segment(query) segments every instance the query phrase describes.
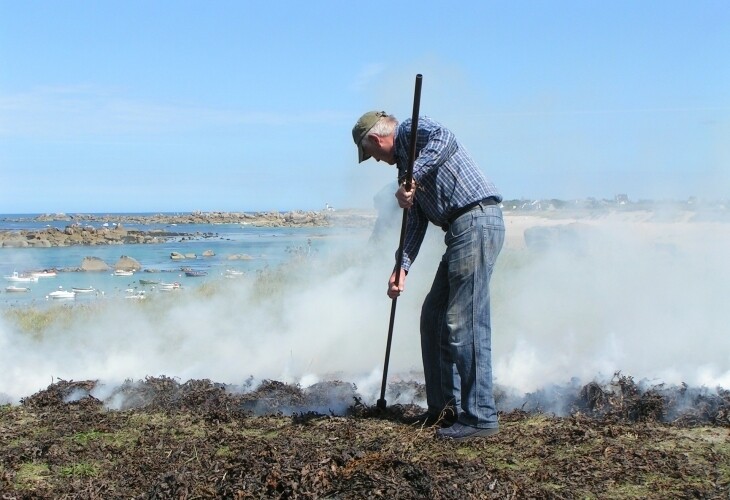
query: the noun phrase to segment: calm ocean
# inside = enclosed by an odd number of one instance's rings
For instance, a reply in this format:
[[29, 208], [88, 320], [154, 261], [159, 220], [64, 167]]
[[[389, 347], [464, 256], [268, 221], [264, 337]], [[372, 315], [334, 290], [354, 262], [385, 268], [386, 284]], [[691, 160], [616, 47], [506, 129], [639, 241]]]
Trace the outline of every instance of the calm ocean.
[[[369, 229], [357, 229], [322, 227], [308, 228], [267, 228], [238, 224], [140, 224], [124, 223], [124, 228], [147, 231], [157, 229], [190, 234], [213, 234], [209, 237], [186, 240], [179, 238], [160, 244], [78, 246], [43, 248], [0, 248], [0, 275], [3, 283], [0, 293], [0, 306], [26, 306], [60, 301], [47, 299], [47, 295], [60, 287], [64, 289], [93, 287], [105, 297], [130, 294], [130, 290], [155, 291], [148, 285], [142, 285], [138, 280], [151, 280], [165, 283], [178, 282], [185, 288], [193, 287], [214, 279], [222, 279], [232, 271], [249, 274], [266, 267], [274, 267], [298, 254], [326, 254], [335, 242], [340, 249], [343, 244], [359, 245], [368, 240]], [[98, 257], [112, 267], [123, 256], [133, 257], [141, 264], [142, 270], [131, 276], [113, 276], [111, 272], [59, 272], [55, 278], [41, 278], [36, 282], [12, 282], [4, 278], [16, 272], [23, 273], [47, 269], [71, 269], [80, 267], [84, 257]], [[0, 230], [38, 230], [50, 226], [62, 229], [71, 223], [66, 221], [39, 222], [35, 220], [38, 214], [0, 214]], [[196, 255], [195, 259], [171, 260], [171, 252]], [[181, 267], [206, 272], [205, 276], [187, 277]], [[74, 302], [93, 300], [101, 294], [77, 294]], [[8, 292], [6, 286], [30, 287], [29, 292]], [[231, 258], [242, 255], [250, 256], [250, 259]], [[209, 257], [202, 256], [205, 251], [215, 254]], [[90, 223], [96, 227], [101, 227], [101, 223]], [[150, 214], [126, 214], [131, 215], [154, 215]]]

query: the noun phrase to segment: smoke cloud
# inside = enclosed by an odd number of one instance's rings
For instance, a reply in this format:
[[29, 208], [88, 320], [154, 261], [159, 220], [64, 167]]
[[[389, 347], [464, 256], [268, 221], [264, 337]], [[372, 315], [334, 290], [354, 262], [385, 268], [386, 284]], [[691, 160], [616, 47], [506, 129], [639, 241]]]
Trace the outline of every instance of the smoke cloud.
[[662, 214], [619, 216], [555, 226], [545, 233], [548, 241], [539, 252], [516, 252], [504, 259], [495, 277], [494, 288], [497, 299], [494, 323], [495, 372], [499, 383], [525, 391], [535, 390], [549, 382], [566, 382], [573, 376], [585, 381], [598, 377], [609, 378], [617, 369], [635, 377], [663, 383], [727, 387], [730, 382], [730, 360], [727, 355], [730, 342], [726, 329], [730, 318], [724, 292], [730, 273], [724, 249], [729, 248], [730, 236], [727, 223], [661, 222]]
[[[379, 395], [391, 303], [385, 293], [398, 239], [398, 213], [391, 211], [391, 220], [375, 238], [363, 235], [343, 245], [335, 241], [312, 258], [299, 258], [264, 275], [218, 282], [203, 290], [184, 290], [179, 294], [158, 294], [145, 301], [103, 300], [85, 307], [61, 308], [58, 319], [36, 334], [29, 333], [8, 315], [0, 320], [0, 401], [13, 403], [42, 389], [55, 380], [99, 380], [108, 389], [127, 380], [164, 375], [182, 380], [203, 379], [240, 386], [267, 379], [308, 386], [327, 379], [354, 383], [366, 402], [373, 404]], [[616, 371], [650, 382], [712, 387], [730, 387], [730, 337], [727, 333], [730, 316], [726, 298], [730, 272], [724, 249], [730, 248], [728, 225], [722, 222], [663, 221], [659, 214], [624, 214], [588, 219], [565, 220], [507, 214], [507, 241], [492, 280], [494, 382], [501, 388], [516, 395], [549, 388], [552, 384], [574, 384], [609, 380]], [[388, 381], [422, 380], [418, 316], [444, 246], [442, 231], [432, 226], [398, 303]], [[416, 402], [411, 394], [401, 394], [401, 402]]]

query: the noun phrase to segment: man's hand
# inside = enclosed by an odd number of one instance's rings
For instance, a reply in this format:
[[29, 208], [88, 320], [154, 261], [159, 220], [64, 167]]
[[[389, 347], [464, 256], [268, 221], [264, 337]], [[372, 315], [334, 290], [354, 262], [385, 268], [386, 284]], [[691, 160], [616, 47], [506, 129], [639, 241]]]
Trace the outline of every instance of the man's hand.
[[414, 180], [411, 184], [411, 190], [406, 190], [405, 184], [401, 184], [395, 195], [401, 208], [411, 208], [414, 202], [415, 198], [416, 188], [416, 184]]
[[406, 270], [400, 269], [400, 274], [398, 286], [395, 285], [396, 276], [396, 272], [394, 271], [391, 276], [389, 281], [387, 295], [392, 299], [396, 298], [403, 292], [405, 284], [405, 279], [407, 274]]

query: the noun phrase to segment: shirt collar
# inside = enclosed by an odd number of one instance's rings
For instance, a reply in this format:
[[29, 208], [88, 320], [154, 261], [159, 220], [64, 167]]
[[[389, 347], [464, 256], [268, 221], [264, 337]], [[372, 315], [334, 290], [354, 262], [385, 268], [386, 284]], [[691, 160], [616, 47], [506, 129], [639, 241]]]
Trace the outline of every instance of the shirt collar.
[[396, 161], [396, 164], [398, 164], [402, 161], [406, 161], [408, 159], [406, 158], [402, 158], [400, 152], [401, 154], [401, 148], [398, 147], [398, 139], [400, 126], [395, 127], [394, 136], [394, 140], [393, 138], [394, 144], [394, 157]]

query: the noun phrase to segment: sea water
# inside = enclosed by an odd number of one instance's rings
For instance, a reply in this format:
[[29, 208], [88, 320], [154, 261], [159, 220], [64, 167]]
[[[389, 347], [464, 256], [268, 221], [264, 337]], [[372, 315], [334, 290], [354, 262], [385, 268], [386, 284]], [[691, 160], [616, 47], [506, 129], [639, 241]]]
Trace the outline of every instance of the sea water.
[[[196, 238], [176, 237], [164, 243], [57, 247], [43, 248], [0, 248], [0, 275], [2, 282], [0, 293], [0, 306], [25, 306], [52, 302], [57, 303], [59, 299], [49, 299], [48, 294], [58, 289], [95, 288], [95, 293], [77, 293], [74, 302], [93, 300], [101, 297], [124, 296], [141, 291], [154, 291], [154, 285], [143, 285], [140, 280], [168, 283], [177, 282], [184, 288], [191, 288], [213, 280], [250, 274], [266, 268], [276, 267], [294, 256], [321, 255], [329, 251], [332, 243], [357, 245], [367, 240], [368, 229], [320, 227], [258, 227], [242, 224], [161, 224], [124, 223], [125, 229], [145, 231], [158, 230], [196, 235]], [[111, 270], [102, 272], [57, 272], [56, 277], [40, 277], [37, 282], [12, 282], [4, 278], [16, 272], [22, 274], [46, 269], [67, 270], [79, 268], [85, 257], [96, 257], [108, 264]], [[67, 221], [38, 221], [35, 214], [11, 215], [0, 215], [0, 230], [40, 230], [50, 226], [63, 229], [72, 223]], [[113, 266], [123, 256], [132, 257], [143, 267], [131, 276], [113, 276]], [[189, 277], [184, 273], [183, 267], [205, 272], [204, 276]], [[11, 285], [30, 288], [29, 292], [7, 292], [6, 287]], [[170, 258], [173, 252], [196, 256], [177, 261]], [[84, 221], [84, 225], [101, 228], [101, 223]]]

